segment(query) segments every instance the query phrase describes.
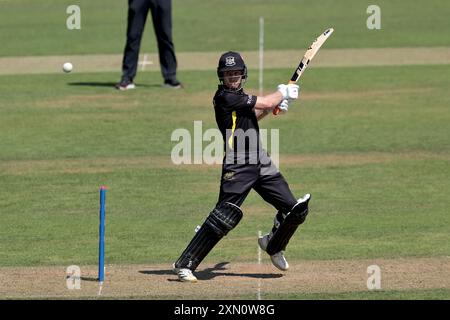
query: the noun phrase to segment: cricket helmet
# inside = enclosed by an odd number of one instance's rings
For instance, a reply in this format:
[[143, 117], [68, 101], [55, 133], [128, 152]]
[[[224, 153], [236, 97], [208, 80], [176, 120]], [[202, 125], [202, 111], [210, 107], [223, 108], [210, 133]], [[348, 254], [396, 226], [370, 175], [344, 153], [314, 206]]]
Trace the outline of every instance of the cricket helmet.
[[237, 52], [231, 51], [226, 52], [220, 57], [217, 69], [217, 75], [219, 80], [223, 80], [224, 72], [229, 71], [242, 71], [242, 80], [246, 80], [247, 76], [247, 68], [241, 55]]

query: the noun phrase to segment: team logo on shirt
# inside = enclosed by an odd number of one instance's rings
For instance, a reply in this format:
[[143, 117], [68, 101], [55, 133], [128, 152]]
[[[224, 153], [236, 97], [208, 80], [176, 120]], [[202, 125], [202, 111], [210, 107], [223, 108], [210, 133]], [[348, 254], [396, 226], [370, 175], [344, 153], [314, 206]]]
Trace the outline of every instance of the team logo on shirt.
[[231, 66], [235, 66], [236, 65], [235, 58], [234, 56], [230, 56], [226, 57], [226, 60], [225, 65], [229, 67]]
[[231, 172], [227, 172], [223, 175], [223, 179], [226, 180], [232, 180], [234, 176], [235, 172], [229, 171]]

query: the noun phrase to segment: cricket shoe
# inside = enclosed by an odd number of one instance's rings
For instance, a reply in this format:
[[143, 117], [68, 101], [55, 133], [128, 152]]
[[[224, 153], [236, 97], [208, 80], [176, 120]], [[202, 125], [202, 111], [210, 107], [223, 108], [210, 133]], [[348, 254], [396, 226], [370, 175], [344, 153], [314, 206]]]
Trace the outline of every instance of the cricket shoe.
[[183, 88], [183, 85], [176, 79], [166, 79], [164, 82], [164, 87], [168, 88], [177, 89]]
[[178, 275], [179, 280], [182, 282], [190, 282], [192, 283], [197, 282], [197, 278], [195, 277], [190, 269], [186, 268], [176, 268], [174, 262], [173, 267], [173, 269], [174, 273]]
[[128, 90], [135, 89], [136, 87], [132, 80], [123, 80], [119, 83], [115, 85], [116, 89], [124, 91], [124, 90]]
[[[286, 259], [285, 259], [283, 251], [280, 251], [270, 256], [272, 262], [275, 267], [283, 271], [287, 271], [289, 269], [289, 265]], [[266, 251], [269, 240], [269, 234], [266, 234], [265, 236], [259, 237], [258, 242], [260, 248], [264, 251]]]

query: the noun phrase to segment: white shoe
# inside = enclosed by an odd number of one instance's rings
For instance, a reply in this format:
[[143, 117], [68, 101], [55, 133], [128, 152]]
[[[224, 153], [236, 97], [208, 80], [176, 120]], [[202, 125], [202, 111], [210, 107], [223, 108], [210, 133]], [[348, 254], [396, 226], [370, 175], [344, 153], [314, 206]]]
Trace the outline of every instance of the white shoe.
[[177, 274], [180, 281], [183, 282], [189, 282], [194, 283], [192, 282], [197, 282], [197, 278], [195, 277], [190, 269], [186, 268], [177, 268], [176, 269], [175, 264], [173, 264], [173, 271]]
[[117, 83], [115, 87], [119, 90], [123, 91], [126, 90], [131, 90], [136, 88], [136, 86], [133, 81], [127, 80], [123, 80], [119, 83]]
[[287, 271], [289, 269], [289, 265], [286, 259], [285, 259], [283, 251], [279, 251], [281, 252], [275, 253], [275, 254], [270, 256], [272, 262], [274, 266], [283, 271]]
[[[286, 259], [285, 259], [283, 251], [274, 254], [270, 256], [272, 262], [274, 266], [280, 270], [285, 271], [289, 270], [289, 265]], [[261, 249], [265, 251], [266, 251], [269, 240], [269, 234], [266, 234], [258, 239], [258, 243]]]

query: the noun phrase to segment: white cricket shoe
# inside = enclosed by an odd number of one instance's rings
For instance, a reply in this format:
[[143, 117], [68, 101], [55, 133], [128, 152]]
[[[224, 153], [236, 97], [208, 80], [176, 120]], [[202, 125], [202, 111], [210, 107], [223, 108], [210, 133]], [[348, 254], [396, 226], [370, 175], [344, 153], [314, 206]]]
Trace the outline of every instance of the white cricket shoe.
[[177, 268], [176, 269], [175, 264], [173, 264], [173, 269], [174, 273], [178, 275], [179, 280], [182, 282], [190, 282], [192, 283], [197, 282], [197, 278], [195, 277], [190, 269], [186, 268]]
[[136, 88], [136, 86], [133, 81], [129, 80], [121, 80], [121, 82], [115, 85], [116, 89], [123, 91], [126, 90], [131, 90]]
[[[289, 270], [289, 265], [286, 259], [285, 259], [283, 251], [274, 254], [270, 256], [272, 262], [274, 266], [280, 270], [285, 271]], [[265, 236], [259, 237], [258, 242], [259, 245], [262, 250], [266, 251], [269, 240], [269, 234], [266, 234]]]

